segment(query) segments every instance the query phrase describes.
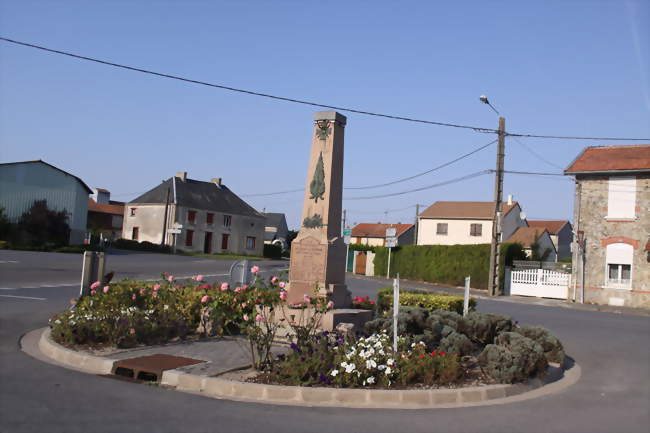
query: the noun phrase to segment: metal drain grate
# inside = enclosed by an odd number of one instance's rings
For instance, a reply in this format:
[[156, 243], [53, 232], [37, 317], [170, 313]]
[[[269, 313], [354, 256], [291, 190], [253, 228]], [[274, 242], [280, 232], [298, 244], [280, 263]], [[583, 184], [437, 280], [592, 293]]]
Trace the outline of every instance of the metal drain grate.
[[164, 354], [154, 354], [146, 356], [125, 359], [114, 362], [112, 369], [112, 374], [116, 376], [142, 381], [155, 382], [160, 382], [163, 371], [200, 363], [206, 361]]

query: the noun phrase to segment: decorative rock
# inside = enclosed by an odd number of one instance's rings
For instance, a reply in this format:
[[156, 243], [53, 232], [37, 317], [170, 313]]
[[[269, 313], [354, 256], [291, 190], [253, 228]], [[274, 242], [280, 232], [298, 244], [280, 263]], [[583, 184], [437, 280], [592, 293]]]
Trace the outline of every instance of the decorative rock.
[[343, 335], [344, 337], [353, 336], [355, 335], [355, 325], [351, 323], [339, 323], [336, 327], [336, 331], [337, 331]]

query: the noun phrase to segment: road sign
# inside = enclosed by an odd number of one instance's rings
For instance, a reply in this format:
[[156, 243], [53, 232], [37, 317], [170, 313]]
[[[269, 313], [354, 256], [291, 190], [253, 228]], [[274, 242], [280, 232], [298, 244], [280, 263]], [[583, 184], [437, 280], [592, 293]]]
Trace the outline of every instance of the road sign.
[[397, 239], [396, 237], [387, 237], [386, 240], [386, 246], [390, 248], [397, 247], [398, 244]]
[[346, 235], [345, 237], [344, 235], [344, 242], [347, 246], [348, 245], [351, 243], [351, 236]]
[[396, 235], [396, 228], [392, 227], [390, 227], [386, 229], [386, 236], [387, 238], [391, 237], [395, 237]]
[[349, 228], [345, 228], [347, 229], [343, 229], [343, 235], [346, 236], [351, 236], [351, 229]]
[[180, 223], [176, 222], [173, 224], [173, 228], [178, 229], [182, 229], [183, 227], [184, 226]]
[[173, 229], [169, 229], [166, 231], [170, 234], [179, 234], [181, 233], [181, 229], [171, 228]]

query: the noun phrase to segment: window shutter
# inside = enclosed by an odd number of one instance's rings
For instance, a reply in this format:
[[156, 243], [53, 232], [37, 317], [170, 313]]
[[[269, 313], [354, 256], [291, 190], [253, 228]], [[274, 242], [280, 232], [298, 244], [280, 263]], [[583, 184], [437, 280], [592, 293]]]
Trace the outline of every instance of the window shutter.
[[610, 178], [608, 184], [608, 218], [634, 218], [636, 213], [635, 211], [636, 199], [636, 178], [632, 177], [621, 177], [617, 178]]

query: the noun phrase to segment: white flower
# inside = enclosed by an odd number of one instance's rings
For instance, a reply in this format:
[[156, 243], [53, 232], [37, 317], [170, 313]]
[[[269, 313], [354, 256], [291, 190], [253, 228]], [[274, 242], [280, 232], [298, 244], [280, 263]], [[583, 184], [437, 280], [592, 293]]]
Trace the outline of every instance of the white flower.
[[374, 376], [370, 376], [372, 377], [367, 378], [367, 382], [368, 384], [372, 384], [375, 383], [375, 379]]
[[367, 360], [366, 363], [366, 368], [369, 369], [377, 367], [377, 363], [373, 360]]
[[386, 376], [387, 375], [390, 375], [392, 373], [392, 369], [389, 367], [387, 367], [385, 371]]
[[169, 305], [164, 305], [164, 310], [168, 310], [169, 309]]
[[379, 365], [377, 368], [381, 371], [382, 371], [387, 368], [386, 367], [385, 365]]
[[330, 374], [335, 377], [339, 372], [339, 371], [335, 369], [333, 370], [332, 370]]
[[341, 362], [340, 366], [344, 368], [347, 368], [348, 364], [348, 363], [344, 361], [342, 362]]
[[55, 321], [56, 324], [60, 324], [62, 322], [58, 319], [56, 320]]
[[355, 371], [356, 367], [357, 366], [353, 363], [349, 364], [348, 363], [345, 367], [346, 373], [351, 373]]
[[390, 358], [386, 361], [386, 363], [389, 367], [390, 366], [394, 365], [394, 359]]

